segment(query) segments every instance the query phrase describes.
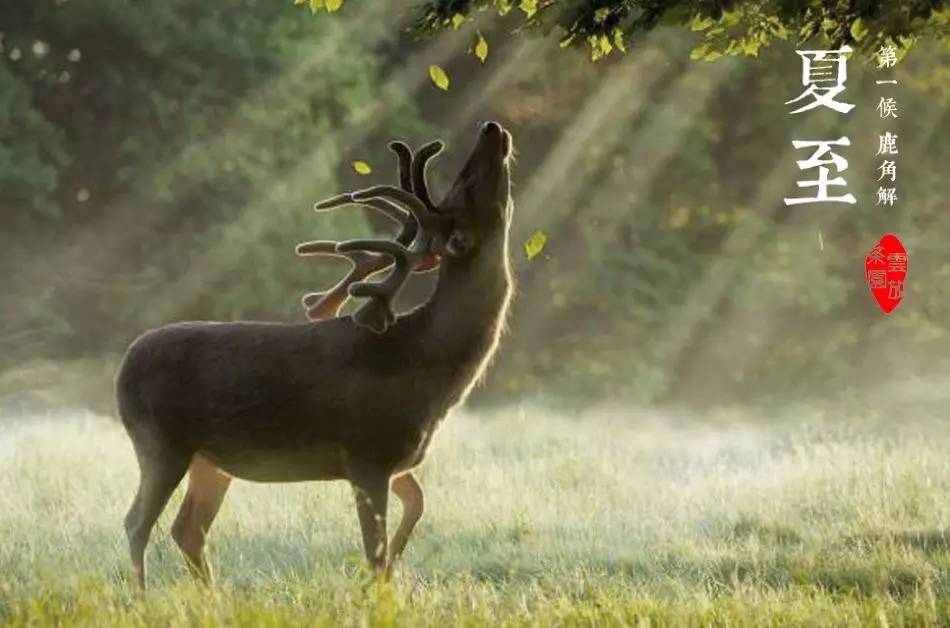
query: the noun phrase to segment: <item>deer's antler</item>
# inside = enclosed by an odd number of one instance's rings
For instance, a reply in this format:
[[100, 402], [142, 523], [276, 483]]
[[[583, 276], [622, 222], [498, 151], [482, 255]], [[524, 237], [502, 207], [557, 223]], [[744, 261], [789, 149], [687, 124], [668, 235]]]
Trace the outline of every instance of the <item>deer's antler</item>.
[[[428, 161], [443, 149], [442, 141], [426, 143], [414, 156], [406, 143], [396, 141], [388, 146], [397, 155], [399, 186], [381, 185], [335, 196], [315, 204], [316, 211], [325, 211], [347, 205], [358, 205], [371, 208], [401, 224], [401, 230], [394, 240], [353, 240], [339, 243], [331, 241], [316, 241], [299, 244], [296, 252], [302, 256], [330, 256], [348, 259], [353, 265], [349, 273], [331, 289], [323, 293], [309, 293], [302, 300], [309, 319], [316, 321], [336, 316], [349, 297], [370, 298], [352, 315], [357, 323], [381, 334], [396, 319], [391, 302], [411, 272], [423, 272], [436, 268], [439, 263], [438, 255], [444, 245], [444, 220], [431, 200], [426, 180], [426, 166]], [[370, 283], [365, 280], [391, 266], [389, 274], [379, 283]]]

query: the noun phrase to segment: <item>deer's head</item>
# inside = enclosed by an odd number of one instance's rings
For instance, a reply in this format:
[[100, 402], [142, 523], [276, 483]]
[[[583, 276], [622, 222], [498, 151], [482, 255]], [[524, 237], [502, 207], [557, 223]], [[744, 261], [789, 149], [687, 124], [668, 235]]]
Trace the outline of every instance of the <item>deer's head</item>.
[[511, 134], [495, 122], [487, 122], [481, 126], [476, 144], [450, 191], [438, 208], [440, 213], [450, 219], [449, 231], [445, 246], [445, 255], [449, 257], [465, 257], [476, 253], [479, 247], [506, 229], [511, 217], [509, 160], [512, 150]]
[[[426, 179], [428, 161], [443, 149], [442, 141], [435, 141], [424, 145], [414, 154], [403, 142], [394, 142], [389, 145], [398, 158], [398, 185], [379, 185], [330, 198], [315, 204], [315, 209], [322, 211], [346, 205], [361, 205], [381, 212], [402, 226], [394, 240], [313, 241], [298, 245], [297, 252], [303, 256], [334, 256], [349, 259], [353, 266], [350, 272], [328, 292], [306, 294], [302, 301], [311, 320], [320, 320], [337, 315], [349, 296], [370, 298], [352, 315], [357, 324], [382, 334], [396, 319], [391, 303], [411, 272], [425, 272], [436, 268], [443, 262], [451, 264], [474, 258], [490, 243], [495, 242], [506, 233], [511, 217], [509, 160], [512, 152], [511, 135], [496, 122], [487, 122], [480, 126], [475, 147], [443, 201], [436, 206], [431, 199]], [[374, 284], [365, 280], [393, 266], [383, 281]]]

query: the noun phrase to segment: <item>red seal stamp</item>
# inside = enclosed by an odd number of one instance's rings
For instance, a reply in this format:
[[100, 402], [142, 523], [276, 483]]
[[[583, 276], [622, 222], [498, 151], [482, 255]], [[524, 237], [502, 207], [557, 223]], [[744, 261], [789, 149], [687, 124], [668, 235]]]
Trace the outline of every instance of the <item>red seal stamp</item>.
[[869, 289], [884, 313], [889, 313], [897, 307], [902, 300], [908, 266], [908, 260], [906, 251], [900, 240], [894, 234], [885, 234], [875, 246], [870, 250], [865, 260], [866, 279]]

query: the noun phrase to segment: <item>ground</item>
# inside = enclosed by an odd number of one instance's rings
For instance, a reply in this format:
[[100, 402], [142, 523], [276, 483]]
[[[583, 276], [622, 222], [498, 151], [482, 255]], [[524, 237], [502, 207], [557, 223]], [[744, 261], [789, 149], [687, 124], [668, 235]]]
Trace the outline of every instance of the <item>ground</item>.
[[510, 409], [485, 417], [459, 412], [446, 423], [420, 473], [428, 509], [390, 586], [369, 586], [363, 571], [355, 512], [346, 484], [259, 485], [236, 482], [212, 534], [211, 555], [219, 583], [213, 593], [191, 582], [168, 532], [181, 489], [160, 521], [148, 553], [151, 589], [144, 597], [131, 589], [122, 520], [134, 492], [137, 471], [129, 442], [116, 422], [89, 415], [0, 418], [0, 623], [16, 625], [270, 625], [297, 624], [334, 626], [567, 625], [781, 626], [794, 625], [950, 625], [950, 532], [950, 431], [939, 424], [824, 412], [746, 420], [670, 417], [616, 410], [575, 417], [553, 417], [543, 411]]

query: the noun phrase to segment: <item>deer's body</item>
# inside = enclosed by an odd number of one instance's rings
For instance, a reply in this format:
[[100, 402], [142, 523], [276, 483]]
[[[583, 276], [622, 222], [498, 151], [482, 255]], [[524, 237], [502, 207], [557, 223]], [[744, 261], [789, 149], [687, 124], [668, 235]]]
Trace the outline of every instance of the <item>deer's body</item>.
[[[499, 151], [501, 129], [486, 127], [467, 167], [466, 185], [472, 186], [473, 168], [487, 159], [493, 169], [504, 167], [487, 188], [493, 204], [503, 203], [499, 220], [471, 215], [459, 191], [452, 222], [478, 245], [443, 260], [436, 291], [425, 304], [398, 318], [379, 334], [346, 317], [301, 324], [242, 322], [227, 323], [199, 322], [174, 324], [144, 334], [131, 345], [116, 379], [119, 413], [135, 447], [142, 473], [140, 488], [126, 520], [134, 570], [139, 583], [144, 585], [144, 550], [152, 526], [186, 470], [191, 469], [189, 489], [172, 531], [197, 575], [211, 578], [203, 550], [205, 537], [232, 477], [261, 482], [281, 482], [346, 479], [359, 493], [358, 508], [367, 556], [374, 567], [384, 571], [401, 551], [422, 511], [422, 491], [409, 471], [422, 461], [436, 429], [449, 410], [467, 395], [496, 350], [511, 292], [507, 245], [510, 211], [506, 160], [510, 144], [489, 160], [486, 147]], [[404, 503], [404, 516], [389, 554], [386, 550], [385, 512], [389, 485]]]
[[473, 384], [496, 344], [510, 292], [507, 264], [501, 264], [488, 290], [456, 290], [451, 287], [466, 279], [446, 273], [429, 303], [398, 319], [383, 335], [358, 326], [349, 318], [337, 318], [317, 323], [290, 324], [246, 322], [226, 323], [202, 322], [174, 324], [142, 335], [130, 348], [118, 379], [120, 413], [129, 432], [201, 455], [232, 476], [259, 482], [347, 479], [346, 459], [364, 457], [396, 474], [418, 465], [438, 423]]

